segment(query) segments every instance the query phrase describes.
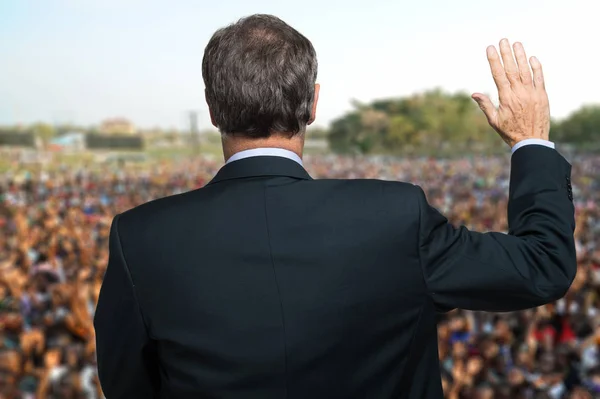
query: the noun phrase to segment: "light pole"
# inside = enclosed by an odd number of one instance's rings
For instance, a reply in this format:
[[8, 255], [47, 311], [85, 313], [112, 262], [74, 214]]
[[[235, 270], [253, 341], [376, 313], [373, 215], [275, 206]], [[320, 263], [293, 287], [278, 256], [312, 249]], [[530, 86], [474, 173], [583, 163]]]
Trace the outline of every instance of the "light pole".
[[192, 145], [196, 154], [200, 154], [200, 145], [198, 125], [198, 111], [189, 111], [190, 123], [190, 132], [191, 136], [190, 137]]

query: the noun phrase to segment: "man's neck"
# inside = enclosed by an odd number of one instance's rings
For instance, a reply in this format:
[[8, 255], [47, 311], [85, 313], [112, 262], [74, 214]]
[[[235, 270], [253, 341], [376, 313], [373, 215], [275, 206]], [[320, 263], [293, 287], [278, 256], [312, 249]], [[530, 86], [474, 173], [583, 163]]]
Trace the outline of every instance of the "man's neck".
[[291, 138], [283, 137], [278, 135], [265, 138], [255, 139], [227, 136], [222, 136], [222, 140], [224, 159], [226, 161], [233, 155], [242, 151], [260, 148], [278, 148], [290, 151], [298, 155], [302, 159], [304, 143], [304, 135], [298, 135]]

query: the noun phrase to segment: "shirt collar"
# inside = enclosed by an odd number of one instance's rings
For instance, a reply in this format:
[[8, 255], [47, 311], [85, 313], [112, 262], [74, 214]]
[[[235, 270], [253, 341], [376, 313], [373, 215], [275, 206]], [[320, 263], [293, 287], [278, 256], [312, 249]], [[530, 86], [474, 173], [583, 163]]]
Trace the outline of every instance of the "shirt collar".
[[227, 160], [226, 164], [239, 160], [252, 157], [263, 156], [274, 156], [286, 158], [294, 161], [303, 166], [302, 159], [295, 153], [291, 151], [285, 149], [277, 148], [258, 148], [246, 150], [236, 153]]

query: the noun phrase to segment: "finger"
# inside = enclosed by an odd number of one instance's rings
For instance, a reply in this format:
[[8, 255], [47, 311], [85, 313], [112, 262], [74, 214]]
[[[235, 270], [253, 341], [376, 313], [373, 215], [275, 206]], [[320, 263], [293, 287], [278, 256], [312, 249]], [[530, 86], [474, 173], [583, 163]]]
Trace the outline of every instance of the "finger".
[[487, 56], [490, 66], [493, 78], [500, 94], [510, 89], [510, 83], [507, 79], [505, 71], [501, 63], [500, 58], [495, 47], [490, 45], [487, 49]]
[[480, 93], [475, 93], [471, 96], [476, 102], [486, 117], [490, 125], [495, 128], [497, 125], [497, 119], [498, 113], [496, 108], [488, 96]]
[[515, 56], [517, 63], [521, 81], [526, 87], [530, 87], [533, 85], [531, 72], [529, 64], [527, 60], [525, 49], [521, 43], [517, 42], [513, 45]]
[[536, 88], [541, 90], [545, 90], [545, 82], [543, 74], [542, 66], [538, 59], [535, 57], [531, 57], [530, 60], [531, 67], [533, 71], [533, 82]]
[[500, 42], [500, 51], [505, 72], [511, 86], [520, 85], [520, 77], [514, 58], [513, 54], [512, 49], [507, 39], [502, 39]]

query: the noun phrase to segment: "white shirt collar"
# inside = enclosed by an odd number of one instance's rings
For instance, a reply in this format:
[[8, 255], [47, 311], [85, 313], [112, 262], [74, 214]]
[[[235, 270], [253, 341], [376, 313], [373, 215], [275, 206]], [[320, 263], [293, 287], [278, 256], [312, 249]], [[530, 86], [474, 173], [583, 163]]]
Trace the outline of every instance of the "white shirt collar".
[[303, 166], [302, 159], [295, 153], [291, 151], [285, 149], [277, 148], [258, 148], [254, 149], [246, 150], [236, 153], [227, 160], [226, 164], [239, 160], [246, 158], [260, 156], [275, 156], [287, 158], [294, 161]]

